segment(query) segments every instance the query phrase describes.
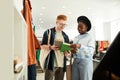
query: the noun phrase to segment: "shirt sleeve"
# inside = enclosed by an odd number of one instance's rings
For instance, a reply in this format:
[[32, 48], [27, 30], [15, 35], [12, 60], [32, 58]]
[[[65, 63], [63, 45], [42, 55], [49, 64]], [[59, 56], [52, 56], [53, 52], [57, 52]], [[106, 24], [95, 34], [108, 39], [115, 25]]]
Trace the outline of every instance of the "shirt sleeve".
[[93, 56], [95, 49], [95, 40], [91, 38], [90, 38], [87, 44], [88, 45], [83, 45], [81, 42], [81, 46], [78, 50], [78, 53], [87, 55], [88, 56]]
[[73, 44], [77, 44], [78, 42], [78, 37], [76, 36], [73, 41]]

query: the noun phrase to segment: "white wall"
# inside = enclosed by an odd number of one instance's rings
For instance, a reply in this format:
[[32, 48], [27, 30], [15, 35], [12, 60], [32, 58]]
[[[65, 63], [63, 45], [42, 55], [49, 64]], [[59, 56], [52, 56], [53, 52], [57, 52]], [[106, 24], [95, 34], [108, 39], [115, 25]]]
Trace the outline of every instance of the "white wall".
[[120, 30], [120, 18], [112, 21], [111, 22], [111, 42], [112, 42]]
[[13, 19], [14, 21], [13, 15], [14, 17], [13, 5], [13, 1], [11, 0], [0, 0], [0, 11], [1, 9], [0, 14], [0, 78], [3, 80], [13, 80], [13, 72], [12, 74], [13, 70], [13, 52], [14, 54], [13, 50], [14, 52], [13, 46], [14, 48], [13, 41], [14, 36], [13, 29], [13, 25], [14, 27], [13, 22], [14, 22]]
[[23, 9], [23, 0], [14, 0], [14, 4], [19, 12], [20, 11]]
[[96, 41], [97, 40], [104, 40], [103, 33], [103, 20], [99, 18], [95, 20], [97, 21], [94, 22], [95, 28]]
[[110, 22], [104, 22], [103, 25], [103, 34], [104, 40], [109, 40], [107, 41], [111, 42], [111, 26]]
[[107, 40], [111, 43], [114, 39], [120, 30], [120, 18], [114, 20], [112, 20], [108, 22], [104, 22], [103, 25], [103, 34], [104, 40]]

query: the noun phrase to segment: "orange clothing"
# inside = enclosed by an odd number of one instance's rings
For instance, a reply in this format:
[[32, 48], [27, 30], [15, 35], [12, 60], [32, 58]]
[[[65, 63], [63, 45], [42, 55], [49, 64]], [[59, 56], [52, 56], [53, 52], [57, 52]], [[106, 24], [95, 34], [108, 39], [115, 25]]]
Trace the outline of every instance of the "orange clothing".
[[28, 48], [28, 65], [31, 65], [36, 64], [36, 49], [40, 49], [40, 45], [39, 42], [36, 37], [32, 28], [32, 16], [31, 12], [32, 8], [31, 5], [30, 0], [26, 0], [24, 4], [23, 13], [24, 17], [26, 21], [28, 29], [27, 27], [28, 30], [27, 35], [27, 40], [28, 44], [27, 42], [28, 46], [27, 45]]

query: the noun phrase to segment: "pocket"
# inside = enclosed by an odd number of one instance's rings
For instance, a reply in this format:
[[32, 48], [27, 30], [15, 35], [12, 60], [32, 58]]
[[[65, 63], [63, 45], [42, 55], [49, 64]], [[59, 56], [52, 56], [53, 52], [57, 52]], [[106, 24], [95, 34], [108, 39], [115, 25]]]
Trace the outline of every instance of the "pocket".
[[79, 64], [80, 63], [80, 59], [76, 58], [75, 57], [73, 64]]

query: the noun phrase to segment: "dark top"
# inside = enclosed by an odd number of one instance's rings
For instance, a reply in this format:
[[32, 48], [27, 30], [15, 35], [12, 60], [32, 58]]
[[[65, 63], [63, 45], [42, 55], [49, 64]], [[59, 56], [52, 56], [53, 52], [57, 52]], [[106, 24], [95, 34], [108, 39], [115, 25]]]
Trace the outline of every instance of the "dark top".
[[[54, 62], [55, 54], [54, 50], [51, 50], [50, 53], [47, 58], [45, 64], [45, 68], [50, 70], [54, 70]], [[45, 45], [46, 44], [47, 46], [48, 39], [49, 29], [47, 29], [44, 33], [43, 38], [41, 44], [41, 45]], [[54, 43], [54, 41], [56, 33], [55, 27], [50, 29], [51, 31], [50, 44], [53, 45]], [[69, 43], [69, 38], [66, 34], [66, 33], [62, 31], [62, 34], [65, 42], [68, 43]], [[64, 55], [64, 65], [63, 70], [66, 71], [66, 58]]]

